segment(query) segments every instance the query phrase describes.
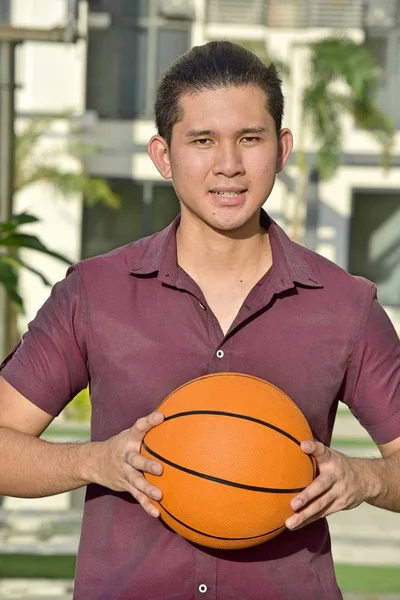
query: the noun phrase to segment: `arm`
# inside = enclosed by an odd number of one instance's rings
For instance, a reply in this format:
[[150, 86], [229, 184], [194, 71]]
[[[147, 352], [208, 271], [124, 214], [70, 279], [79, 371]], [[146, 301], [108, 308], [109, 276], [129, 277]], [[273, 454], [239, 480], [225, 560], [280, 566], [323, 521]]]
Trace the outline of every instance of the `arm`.
[[307, 441], [302, 444], [302, 451], [315, 456], [319, 469], [319, 475], [307, 488], [292, 501], [291, 507], [297, 513], [286, 522], [289, 529], [296, 529], [310, 522], [338, 511], [354, 508], [363, 502], [400, 513], [400, 340], [386, 313], [377, 301], [374, 286], [369, 291], [355, 343], [347, 364], [342, 390], [343, 399], [380, 449], [383, 458], [366, 459], [350, 457], [326, 447], [318, 441]]
[[291, 503], [292, 508], [297, 514], [290, 518], [286, 524], [289, 529], [298, 529], [319, 518], [324, 517], [339, 511], [354, 508], [364, 502], [382, 508], [396, 512], [400, 512], [400, 437], [389, 443], [379, 446], [383, 458], [374, 458], [368, 459], [348, 457], [341, 453], [326, 447], [319, 442], [312, 441], [302, 442], [302, 448], [305, 453], [314, 455], [318, 463], [319, 475], [302, 493], [295, 497]]
[[0, 377], [0, 494], [21, 497], [41, 497], [69, 491], [91, 483], [96, 483], [117, 491], [129, 492], [151, 516], [159, 517], [159, 511], [150, 503], [149, 496], [161, 498], [161, 491], [147, 482], [143, 475], [143, 471], [161, 474], [160, 464], [141, 456], [140, 449], [142, 440], [147, 430], [163, 421], [159, 413], [154, 413], [137, 421], [133, 427], [103, 442], [73, 443], [51, 443], [38, 438], [54, 418], [36, 406], [11, 386], [4, 378]]

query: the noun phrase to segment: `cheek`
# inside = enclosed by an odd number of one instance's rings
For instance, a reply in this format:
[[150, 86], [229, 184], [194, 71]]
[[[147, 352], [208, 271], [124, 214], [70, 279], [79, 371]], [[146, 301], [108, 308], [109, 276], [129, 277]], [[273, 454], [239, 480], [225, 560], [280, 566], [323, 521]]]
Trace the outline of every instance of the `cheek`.
[[180, 180], [183, 185], [186, 180], [192, 181], [203, 178], [210, 170], [210, 160], [205, 154], [193, 153], [188, 150], [177, 155], [171, 165], [172, 169], [172, 175], [175, 180]]
[[276, 155], [272, 155], [261, 154], [257, 155], [255, 154], [247, 160], [246, 168], [246, 172], [249, 180], [257, 181], [267, 183], [274, 180], [277, 170]]

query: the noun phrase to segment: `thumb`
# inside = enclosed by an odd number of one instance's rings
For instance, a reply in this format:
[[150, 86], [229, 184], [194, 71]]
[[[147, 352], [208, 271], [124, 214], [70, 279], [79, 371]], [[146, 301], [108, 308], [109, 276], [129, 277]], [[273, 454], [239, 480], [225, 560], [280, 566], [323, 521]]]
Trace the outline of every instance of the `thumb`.
[[331, 458], [331, 450], [326, 446], [320, 442], [313, 440], [307, 440], [302, 442], [300, 446], [302, 451], [306, 453], [315, 457], [319, 463], [325, 462]]

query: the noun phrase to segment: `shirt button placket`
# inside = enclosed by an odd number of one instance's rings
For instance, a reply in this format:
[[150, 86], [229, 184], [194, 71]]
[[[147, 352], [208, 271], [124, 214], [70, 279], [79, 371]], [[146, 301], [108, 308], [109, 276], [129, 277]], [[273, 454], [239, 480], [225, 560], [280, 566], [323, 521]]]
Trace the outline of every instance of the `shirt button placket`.
[[195, 556], [195, 571], [196, 591], [195, 596], [196, 600], [204, 599], [205, 600], [217, 600], [217, 592], [216, 588], [217, 578], [217, 558], [197, 550]]

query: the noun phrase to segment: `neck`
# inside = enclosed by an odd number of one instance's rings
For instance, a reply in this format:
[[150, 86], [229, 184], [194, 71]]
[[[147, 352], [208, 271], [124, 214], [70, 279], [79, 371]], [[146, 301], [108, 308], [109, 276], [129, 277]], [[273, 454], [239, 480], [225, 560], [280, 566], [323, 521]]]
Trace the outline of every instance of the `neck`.
[[177, 258], [179, 266], [185, 270], [191, 277], [197, 280], [214, 276], [227, 281], [242, 275], [246, 277], [265, 272], [270, 268], [272, 261], [272, 255], [267, 231], [260, 226], [258, 218], [256, 224], [249, 223], [239, 230], [232, 232], [226, 232], [215, 230], [201, 222], [194, 223], [188, 220], [182, 215], [181, 222], [176, 234], [177, 244]]

